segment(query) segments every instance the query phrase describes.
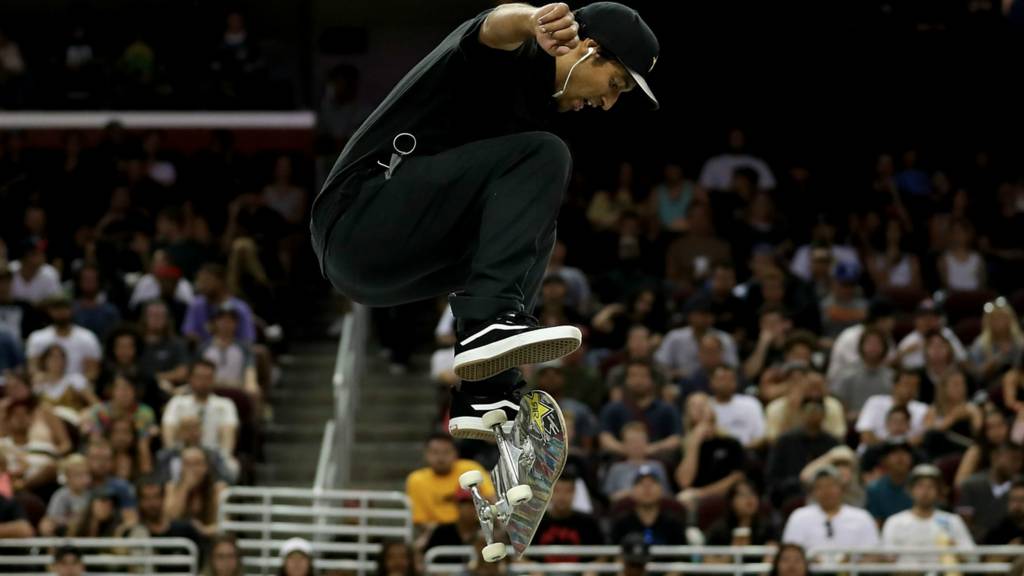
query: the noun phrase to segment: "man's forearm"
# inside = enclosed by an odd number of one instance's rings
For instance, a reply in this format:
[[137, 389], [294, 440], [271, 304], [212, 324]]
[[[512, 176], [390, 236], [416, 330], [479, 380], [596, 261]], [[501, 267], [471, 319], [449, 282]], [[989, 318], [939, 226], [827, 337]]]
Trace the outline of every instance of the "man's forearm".
[[502, 50], [515, 50], [525, 41], [534, 35], [533, 15], [536, 9], [528, 4], [507, 4], [496, 7], [487, 17], [480, 28], [479, 38], [480, 42], [489, 47]]

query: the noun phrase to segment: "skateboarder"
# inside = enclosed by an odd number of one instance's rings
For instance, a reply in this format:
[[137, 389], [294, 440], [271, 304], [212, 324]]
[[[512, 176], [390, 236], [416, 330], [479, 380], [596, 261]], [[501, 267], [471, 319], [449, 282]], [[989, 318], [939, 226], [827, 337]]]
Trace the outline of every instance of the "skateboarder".
[[577, 111], [589, 106], [609, 110], [623, 93], [638, 87], [656, 108], [657, 103], [645, 79], [656, 63], [659, 47], [654, 34], [634, 10], [613, 2], [597, 2], [573, 12], [562, 2], [537, 8], [521, 4], [502, 5], [461, 24], [403, 78], [348, 142], [313, 206], [310, 232], [322, 271], [334, 287], [357, 302], [372, 306], [392, 306], [447, 293], [456, 321], [455, 372], [464, 381], [452, 391], [450, 433], [460, 438], [493, 438], [480, 419], [488, 410], [503, 409], [514, 421], [523, 384], [517, 365], [550, 361], [572, 352], [580, 345], [581, 332], [573, 326], [542, 327], [530, 316], [555, 239], [555, 220], [571, 173], [571, 157], [563, 140], [541, 129], [554, 112]]

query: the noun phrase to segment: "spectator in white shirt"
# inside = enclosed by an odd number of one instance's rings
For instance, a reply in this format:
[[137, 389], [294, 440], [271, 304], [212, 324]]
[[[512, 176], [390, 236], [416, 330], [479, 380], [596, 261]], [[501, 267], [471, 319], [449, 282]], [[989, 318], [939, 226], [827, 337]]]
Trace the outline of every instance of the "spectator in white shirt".
[[[863, 270], [857, 251], [849, 245], [835, 243], [837, 232], [836, 226], [827, 220], [821, 219], [815, 225], [811, 232], [812, 238], [810, 242], [799, 247], [794, 254], [790, 264], [790, 270], [794, 275], [807, 282], [813, 282], [815, 278], [812, 272], [815, 253], [821, 256], [822, 252], [826, 251], [832, 256], [828, 260], [829, 264], [834, 267], [840, 264], [860, 270]], [[823, 258], [818, 261], [823, 264]], [[832, 272], [831, 268], [828, 272]]]
[[765, 419], [762, 405], [756, 398], [743, 394], [737, 394], [738, 381], [735, 368], [727, 366], [720, 366], [713, 370], [711, 380], [712, 404], [719, 428], [735, 438], [746, 448], [756, 448], [763, 443], [765, 436]]
[[701, 170], [699, 178], [699, 185], [705, 189], [721, 191], [729, 188], [735, 171], [739, 168], [749, 168], [756, 172], [762, 190], [773, 190], [776, 186], [776, 181], [773, 173], [765, 161], [746, 152], [746, 135], [741, 129], [732, 129], [729, 134], [729, 151], [711, 158], [706, 161]]
[[164, 250], [155, 250], [150, 268], [150, 272], [142, 276], [136, 283], [129, 301], [129, 307], [133, 309], [146, 302], [160, 298], [165, 294], [173, 294], [173, 299], [185, 306], [190, 305], [195, 296], [193, 287], [187, 279], [182, 277], [182, 271], [172, 264]]
[[[943, 482], [940, 470], [931, 464], [921, 464], [913, 468], [910, 476], [909, 487], [913, 505], [911, 509], [895, 514], [887, 519], [882, 530], [883, 544], [888, 548], [910, 547], [963, 548], [974, 548], [974, 541], [964, 522], [958, 515], [939, 510], [937, 506], [941, 495]], [[934, 555], [902, 554], [895, 560], [899, 564], [933, 564], [944, 563], [954, 558], [949, 555]]]
[[838, 470], [832, 466], [824, 466], [816, 472], [812, 486], [812, 495], [814, 502], [795, 510], [790, 516], [786, 524], [782, 539], [784, 543], [798, 544], [804, 547], [812, 558], [817, 556], [814, 549], [824, 547], [870, 548], [878, 546], [879, 540], [878, 528], [875, 521], [867, 511], [843, 503], [843, 490]]
[[839, 379], [851, 368], [861, 364], [861, 360], [859, 348], [861, 338], [866, 328], [872, 327], [882, 331], [889, 341], [890, 360], [895, 357], [895, 348], [891, 336], [895, 323], [893, 306], [887, 300], [877, 299], [871, 302], [866, 321], [843, 330], [835, 340], [829, 359], [827, 374], [828, 381], [833, 382]]
[[207, 360], [199, 359], [191, 367], [189, 382], [191, 392], [173, 397], [165, 408], [162, 421], [162, 435], [165, 446], [171, 446], [177, 437], [177, 429], [182, 418], [189, 415], [198, 417], [201, 423], [201, 445], [217, 452], [229, 462], [233, 462], [239, 422], [236, 405], [229, 399], [212, 393], [217, 366]]
[[944, 320], [941, 309], [932, 299], [926, 299], [918, 305], [914, 322], [914, 329], [899, 342], [897, 349], [897, 355], [901, 366], [908, 369], [922, 369], [925, 365], [925, 343], [926, 337], [930, 332], [939, 331], [953, 348], [956, 362], [961, 363], [967, 361], [967, 351], [954, 332], [944, 325]]
[[28, 338], [26, 350], [30, 368], [34, 373], [42, 370], [40, 359], [45, 351], [55, 344], [60, 344], [67, 356], [66, 373], [82, 375], [92, 381], [98, 376], [101, 356], [101, 347], [97, 338], [91, 331], [73, 324], [70, 303], [66, 297], [59, 295], [48, 300], [47, 307], [52, 322], [50, 326], [33, 332]]
[[899, 371], [890, 394], [872, 396], [866, 401], [857, 420], [855, 428], [860, 435], [862, 446], [871, 446], [890, 438], [886, 424], [889, 414], [894, 408], [904, 407], [910, 415], [910, 427], [906, 441], [915, 446], [920, 443], [926, 430], [925, 419], [929, 406], [916, 400], [919, 377], [916, 373], [908, 371]]
[[671, 330], [664, 338], [654, 357], [657, 363], [668, 368], [673, 380], [690, 377], [699, 365], [699, 343], [705, 334], [711, 333], [717, 335], [723, 347], [723, 359], [726, 364], [734, 367], [740, 365], [735, 342], [730, 335], [713, 327], [714, 319], [710, 300], [701, 294], [687, 302], [688, 326]]
[[9, 267], [14, 274], [12, 289], [14, 299], [29, 302], [37, 305], [61, 292], [60, 275], [54, 267], [46, 263], [46, 241], [33, 238], [26, 241], [24, 245], [24, 252], [21, 259], [10, 263]]

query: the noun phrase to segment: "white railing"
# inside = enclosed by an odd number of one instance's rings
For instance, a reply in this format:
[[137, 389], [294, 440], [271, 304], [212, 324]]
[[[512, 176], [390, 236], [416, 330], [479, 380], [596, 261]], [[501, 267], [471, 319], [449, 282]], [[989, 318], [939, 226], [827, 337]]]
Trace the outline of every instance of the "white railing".
[[248, 487], [234, 486], [222, 493], [219, 513], [220, 529], [239, 536], [241, 549], [246, 552], [245, 566], [260, 569], [254, 573], [266, 575], [280, 566], [279, 550], [284, 541], [296, 536], [310, 540], [317, 558], [317, 565], [329, 569], [352, 570], [364, 574], [376, 569], [375, 557], [380, 550], [379, 539], [395, 539], [412, 542], [413, 530], [410, 501], [402, 492]]
[[[775, 546], [652, 546], [649, 550], [651, 560], [645, 567], [650, 572], [679, 572], [687, 574], [729, 574], [733, 575], [766, 574], [771, 571], [771, 562], [777, 550]], [[523, 560], [509, 566], [510, 573], [573, 574], [591, 573], [604, 574], [618, 574], [624, 568], [619, 559], [622, 550], [617, 546], [532, 546], [526, 550]], [[971, 560], [948, 563], [888, 563], [879, 561], [854, 563], [821, 562], [812, 565], [811, 571], [816, 574], [842, 573], [850, 575], [865, 574], [919, 574], [927, 572], [973, 574], [1006, 574], [1009, 564], [996, 562], [984, 563]], [[821, 548], [810, 551], [809, 558], [821, 554], [841, 554], [851, 558], [910, 556], [947, 556], [974, 557], [995, 556], [1015, 558], [1024, 554], [1024, 546], [981, 546], [973, 548], [940, 548], [936, 547], [906, 548], [881, 547], [873, 549], [851, 548]], [[429, 549], [425, 555], [427, 574], [452, 574], [462, 572], [476, 553], [470, 546], [443, 546]], [[707, 563], [700, 561], [707, 557], [728, 558], [729, 562]], [[573, 562], [545, 562], [541, 560], [553, 557], [569, 557]], [[762, 562], [749, 562], [753, 558]]]
[[81, 550], [87, 573], [91, 576], [117, 575], [131, 573], [158, 573], [170, 576], [190, 576], [198, 573], [198, 549], [193, 541], [182, 538], [131, 539], [127, 538], [31, 538], [27, 539], [0, 539], [0, 573], [16, 573], [21, 576], [34, 575], [44, 576], [51, 574], [49, 567], [53, 562], [52, 548], [70, 544]]
[[194, 111], [26, 111], [8, 112], [0, 111], [0, 129], [100, 129], [112, 122], [117, 122], [129, 129], [268, 129], [309, 130], [316, 126], [316, 114], [311, 111], [291, 111], [285, 112], [263, 111], [218, 111], [214, 112]]
[[368, 310], [363, 306], [352, 302], [352, 309], [342, 320], [342, 330], [332, 382], [335, 399], [335, 414], [333, 420], [326, 423], [313, 488], [317, 490], [343, 489], [351, 483], [351, 456], [355, 435], [355, 410], [358, 404], [360, 383], [365, 368], [365, 353], [368, 325]]

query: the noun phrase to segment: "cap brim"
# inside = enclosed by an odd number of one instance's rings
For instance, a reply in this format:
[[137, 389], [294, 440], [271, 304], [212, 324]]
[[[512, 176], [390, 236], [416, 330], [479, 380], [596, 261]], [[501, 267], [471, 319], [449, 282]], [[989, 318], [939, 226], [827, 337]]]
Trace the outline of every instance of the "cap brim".
[[630, 74], [636, 83], [646, 95], [653, 104], [653, 110], [657, 110], [660, 106], [650, 87], [649, 86], [644, 77], [624, 64], [623, 65]]

